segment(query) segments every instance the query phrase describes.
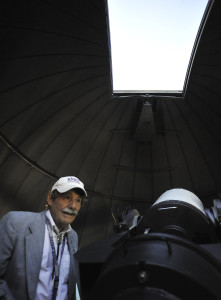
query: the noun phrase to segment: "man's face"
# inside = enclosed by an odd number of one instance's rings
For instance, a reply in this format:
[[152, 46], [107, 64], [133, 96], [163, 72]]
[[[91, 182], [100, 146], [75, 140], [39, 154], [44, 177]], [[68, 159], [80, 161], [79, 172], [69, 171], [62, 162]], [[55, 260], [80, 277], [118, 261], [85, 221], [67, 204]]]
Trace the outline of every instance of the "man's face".
[[66, 192], [61, 194], [54, 200], [51, 199], [51, 195], [49, 193], [48, 198], [48, 203], [50, 207], [50, 211], [54, 221], [60, 231], [69, 224], [71, 224], [75, 219], [77, 214], [81, 207], [82, 199], [82, 197], [77, 194], [72, 190]]

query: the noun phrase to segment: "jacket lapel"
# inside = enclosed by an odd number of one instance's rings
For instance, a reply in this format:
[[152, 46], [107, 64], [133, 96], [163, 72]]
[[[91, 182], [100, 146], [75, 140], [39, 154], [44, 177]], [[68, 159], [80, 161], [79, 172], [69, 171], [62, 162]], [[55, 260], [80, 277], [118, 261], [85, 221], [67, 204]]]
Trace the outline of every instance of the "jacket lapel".
[[34, 299], [38, 282], [39, 275], [41, 264], [43, 249], [44, 240], [45, 232], [45, 212], [46, 214], [45, 210], [44, 212], [38, 214], [30, 225], [27, 229], [26, 236], [26, 254], [25, 252], [26, 258], [26, 271], [28, 291], [30, 299]]

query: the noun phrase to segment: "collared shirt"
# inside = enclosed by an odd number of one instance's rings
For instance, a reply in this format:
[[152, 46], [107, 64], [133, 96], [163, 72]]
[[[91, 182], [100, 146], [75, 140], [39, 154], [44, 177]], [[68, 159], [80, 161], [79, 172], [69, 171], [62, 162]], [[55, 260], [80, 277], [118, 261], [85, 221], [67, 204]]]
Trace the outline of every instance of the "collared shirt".
[[[52, 276], [53, 268], [53, 259], [52, 252], [47, 225], [45, 223], [45, 234], [41, 266], [38, 283], [37, 287], [35, 300], [47, 300], [51, 299], [52, 293], [52, 288], [53, 280]], [[70, 266], [70, 256], [68, 248], [67, 239], [66, 237], [65, 244], [63, 254], [61, 260], [61, 254], [62, 242], [61, 242], [58, 260], [58, 264], [60, 267], [59, 283], [57, 295], [57, 299], [62, 300], [67, 299], [68, 283], [69, 272]], [[57, 254], [57, 236], [60, 235], [64, 238], [64, 234], [71, 230], [70, 224], [60, 233], [58, 229], [54, 222], [49, 210], [46, 213], [46, 217], [48, 218], [50, 227], [53, 235], [54, 245]]]

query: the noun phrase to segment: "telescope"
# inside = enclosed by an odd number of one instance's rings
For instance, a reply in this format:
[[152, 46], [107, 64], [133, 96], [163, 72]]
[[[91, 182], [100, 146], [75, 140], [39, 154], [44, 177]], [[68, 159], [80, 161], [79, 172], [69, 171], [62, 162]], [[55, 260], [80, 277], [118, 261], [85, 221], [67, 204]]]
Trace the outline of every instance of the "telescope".
[[205, 209], [200, 199], [192, 192], [182, 189], [171, 189], [162, 194], [153, 205], [149, 207], [142, 217], [136, 209], [128, 209], [119, 215], [117, 222], [113, 227], [115, 232], [108, 237], [84, 248], [75, 254], [79, 264], [81, 287], [84, 300], [129, 300], [194, 299], [217, 300], [221, 298], [221, 199], [213, 199], [213, 207]]

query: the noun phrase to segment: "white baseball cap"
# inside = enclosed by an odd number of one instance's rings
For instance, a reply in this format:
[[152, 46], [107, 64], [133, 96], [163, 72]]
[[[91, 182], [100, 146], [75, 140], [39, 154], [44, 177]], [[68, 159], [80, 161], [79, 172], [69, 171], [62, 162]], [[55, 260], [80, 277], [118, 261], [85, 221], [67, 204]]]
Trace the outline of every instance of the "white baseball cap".
[[82, 190], [84, 193], [86, 197], [87, 195], [87, 193], [84, 187], [84, 185], [77, 177], [71, 176], [67, 176], [65, 177], [61, 177], [53, 186], [51, 190], [52, 191], [56, 189], [58, 192], [63, 193], [68, 191], [74, 188], [78, 188]]

